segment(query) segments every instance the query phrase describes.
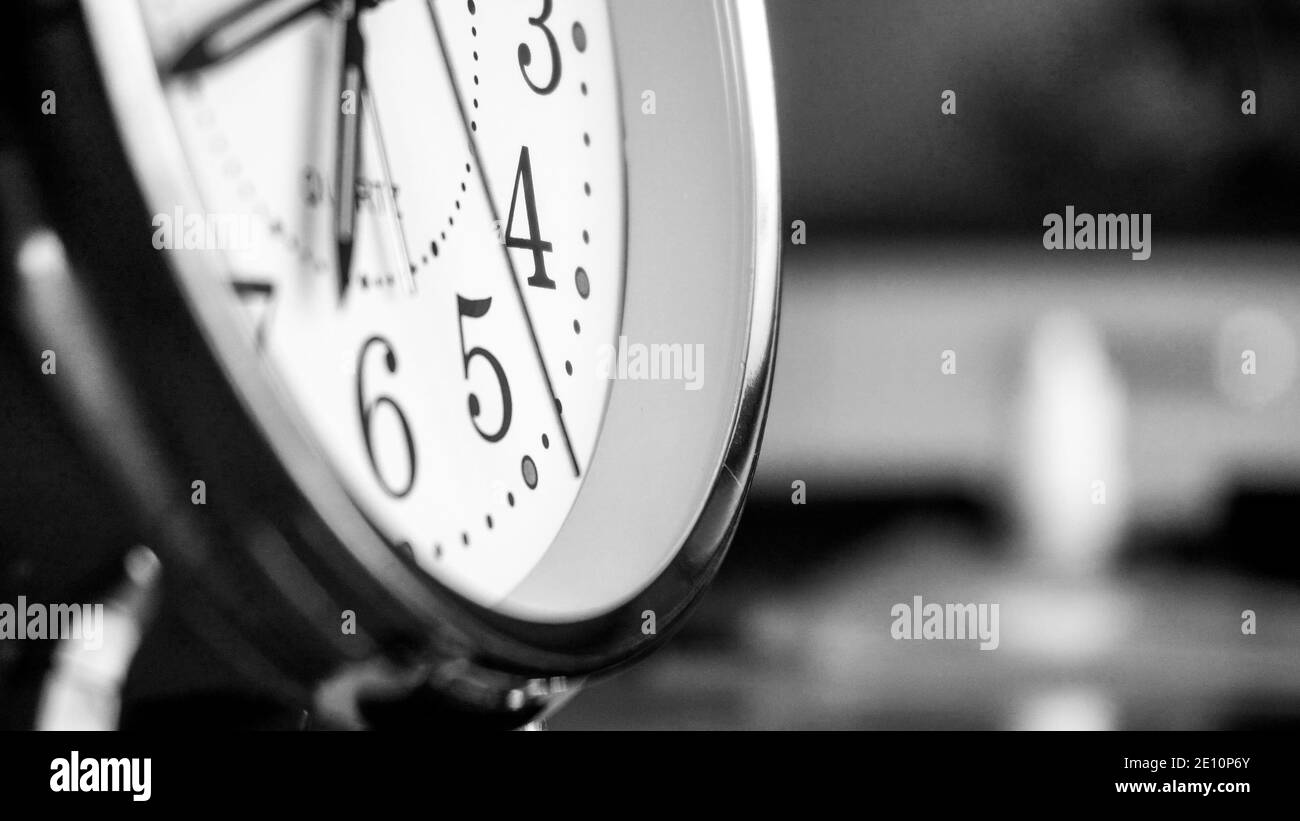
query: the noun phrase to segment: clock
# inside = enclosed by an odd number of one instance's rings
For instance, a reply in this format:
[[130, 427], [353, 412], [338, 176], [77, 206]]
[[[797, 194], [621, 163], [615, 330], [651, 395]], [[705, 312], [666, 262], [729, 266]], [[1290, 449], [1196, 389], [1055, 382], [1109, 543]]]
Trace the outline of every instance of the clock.
[[21, 231], [14, 250], [18, 311], [30, 345], [63, 356], [51, 388], [82, 433], [88, 452], [161, 558], [180, 615], [250, 679], [314, 710], [384, 693], [434, 717], [517, 726], [552, 708], [585, 680], [642, 658], [678, 627], [721, 563], [753, 472], [769, 393], [779, 299], [779, 193], [772, 75], [763, 4], [746, 0], [203, 0], [85, 0], [57, 18], [33, 50], [34, 72], [59, 98], [57, 113], [36, 124], [31, 166], [47, 211]]

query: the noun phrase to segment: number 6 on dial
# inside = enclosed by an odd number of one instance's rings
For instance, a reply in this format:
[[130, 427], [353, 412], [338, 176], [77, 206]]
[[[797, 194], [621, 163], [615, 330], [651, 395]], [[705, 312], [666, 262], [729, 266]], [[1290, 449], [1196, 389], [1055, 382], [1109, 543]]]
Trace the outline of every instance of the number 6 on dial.
[[[415, 483], [417, 468], [415, 448], [410, 427], [403, 411], [391, 397], [382, 394], [369, 403], [365, 399], [364, 379], [366, 356], [372, 345], [383, 345], [385, 366], [389, 374], [395, 374], [397, 369], [397, 359], [391, 344], [380, 336], [371, 336], [364, 344], [358, 357], [356, 395], [364, 443], [369, 461], [380, 486], [390, 495], [396, 498], [403, 498], [410, 493]], [[395, 490], [383, 476], [377, 463], [371, 429], [371, 422], [374, 411], [386, 404], [395, 414], [401, 426], [406, 447], [409, 467], [409, 475], [405, 485]]]

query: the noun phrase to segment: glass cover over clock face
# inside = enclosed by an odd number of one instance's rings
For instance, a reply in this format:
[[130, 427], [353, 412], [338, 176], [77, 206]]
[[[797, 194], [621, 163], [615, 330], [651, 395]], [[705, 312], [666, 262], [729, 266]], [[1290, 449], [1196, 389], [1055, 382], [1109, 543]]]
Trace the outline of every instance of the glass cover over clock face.
[[[223, 234], [231, 306], [246, 317], [254, 343], [365, 514], [385, 536], [436, 578], [484, 605], [499, 601], [537, 565], [565, 520], [594, 452], [610, 385], [594, 372], [596, 347], [616, 342], [623, 305], [625, 198], [620, 105], [608, 12], [602, 0], [382, 0], [378, 2], [140, 0], [169, 105], [206, 212], [199, 218], [249, 228]], [[195, 215], [174, 214], [175, 248], [195, 247], [182, 234]], [[211, 251], [212, 230], [196, 244]]]

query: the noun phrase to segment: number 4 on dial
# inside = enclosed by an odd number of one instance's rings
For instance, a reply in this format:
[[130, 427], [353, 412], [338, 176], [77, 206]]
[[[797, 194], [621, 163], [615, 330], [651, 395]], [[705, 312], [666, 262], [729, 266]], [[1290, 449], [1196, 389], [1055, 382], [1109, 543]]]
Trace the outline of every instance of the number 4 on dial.
[[[555, 290], [556, 284], [546, 274], [544, 253], [552, 251], [553, 247], [551, 243], [542, 239], [536, 207], [529, 150], [527, 146], [522, 146], [520, 155], [505, 232], [505, 239], [507, 248], [520, 248], [532, 251], [535, 269], [533, 275], [528, 278], [527, 283], [531, 286]], [[513, 226], [518, 198], [521, 187], [523, 192], [529, 232], [528, 239], [514, 236]]]

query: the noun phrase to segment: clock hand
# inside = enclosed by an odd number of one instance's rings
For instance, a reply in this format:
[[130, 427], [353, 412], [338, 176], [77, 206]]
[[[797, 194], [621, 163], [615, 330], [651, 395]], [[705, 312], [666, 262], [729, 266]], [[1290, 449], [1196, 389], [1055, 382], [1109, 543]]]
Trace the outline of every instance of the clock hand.
[[162, 76], [185, 74], [219, 64], [235, 57], [273, 35], [307, 14], [322, 10], [338, 0], [248, 0], [204, 26], [197, 35], [176, 51], [179, 55], [169, 60], [160, 60], [159, 70]]
[[[340, 97], [335, 158], [335, 174], [337, 193], [334, 202], [334, 223], [337, 254], [338, 280], [338, 297], [342, 300], [350, 283], [357, 209], [356, 182], [360, 159], [363, 113], [360, 108], [368, 104], [363, 95], [365, 42], [360, 30], [358, 13], [353, 0], [344, 0], [344, 45], [340, 84]], [[350, 112], [342, 102], [345, 95], [352, 104]]]
[[[579, 477], [581, 473], [576, 455], [554, 391], [553, 382], [543, 356], [539, 340], [523, 292], [516, 269], [508, 249], [502, 244], [501, 249], [506, 261], [514, 288], [548, 393], [557, 424], [569, 456], [575, 477]], [[438, 20], [433, 0], [425, 0], [433, 27], [452, 88], [464, 135], [468, 143], [479, 182], [487, 196], [489, 208], [496, 225], [500, 224], [497, 209], [487, 182], [486, 176], [465, 110], [456, 76]]]
[[374, 123], [377, 147], [381, 162], [384, 187], [388, 194], [398, 234], [398, 241], [401, 249], [403, 266], [402, 277], [406, 282], [409, 293], [414, 293], [416, 289], [414, 277], [415, 267], [411, 262], [403, 222], [396, 203], [396, 195], [391, 168], [382, 129], [378, 108], [363, 69], [362, 74], [362, 90], [365, 108]]

